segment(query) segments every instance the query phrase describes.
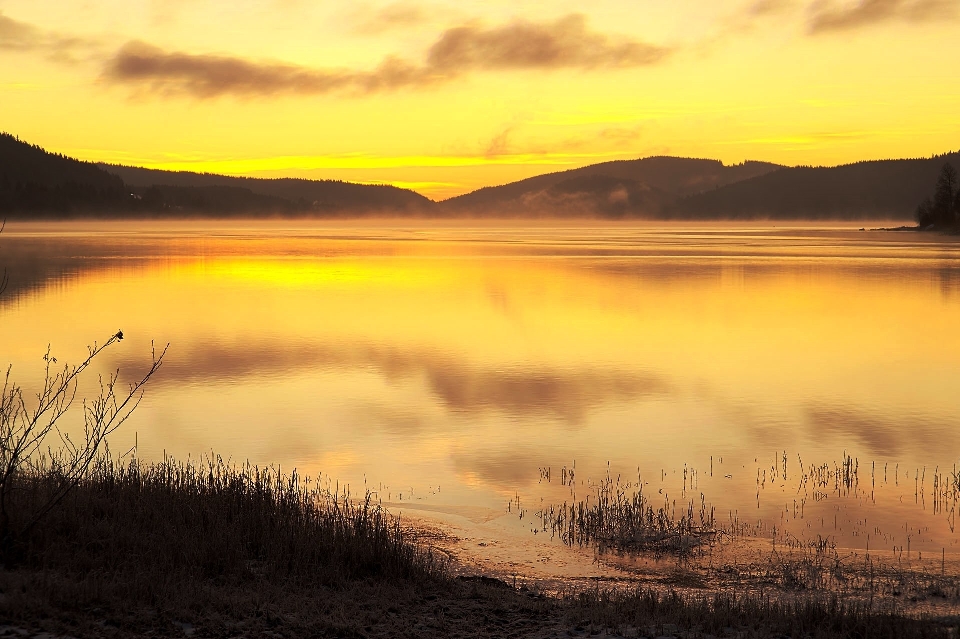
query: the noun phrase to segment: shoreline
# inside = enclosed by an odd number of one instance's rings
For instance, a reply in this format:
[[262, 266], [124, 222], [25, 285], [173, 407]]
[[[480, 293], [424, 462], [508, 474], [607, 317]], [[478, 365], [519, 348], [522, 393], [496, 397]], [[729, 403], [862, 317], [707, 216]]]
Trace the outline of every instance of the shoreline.
[[[734, 554], [735, 576], [721, 559], [724, 548], [704, 548], [700, 556], [666, 557], [660, 577], [622, 581], [596, 574], [557, 587], [531, 580], [501, 578], [484, 567], [471, 567], [458, 557], [442, 558], [443, 540], [416, 524], [404, 526], [376, 503], [318, 491], [272, 470], [226, 466], [222, 462], [194, 465], [133, 462], [125, 466], [104, 459], [32, 535], [5, 546], [0, 578], [0, 620], [11, 633], [79, 637], [188, 636], [455, 637], [525, 637], [543, 639], [576, 636], [772, 637], [792, 634], [798, 623], [816, 637], [842, 637], [854, 632], [880, 636], [955, 636], [960, 598], [959, 561], [951, 557], [951, 574], [913, 573], [871, 563], [868, 596], [864, 571], [843, 568], [827, 549], [815, 556], [800, 551], [795, 569], [781, 569], [782, 582]], [[16, 522], [52, 480], [41, 469], [20, 477], [12, 512]], [[709, 583], [698, 571], [698, 562], [726, 580]], [[835, 575], [826, 580], [803, 581], [814, 573]], [[626, 561], [629, 555], [615, 553], [606, 557]], [[881, 597], [887, 585], [901, 589]]]

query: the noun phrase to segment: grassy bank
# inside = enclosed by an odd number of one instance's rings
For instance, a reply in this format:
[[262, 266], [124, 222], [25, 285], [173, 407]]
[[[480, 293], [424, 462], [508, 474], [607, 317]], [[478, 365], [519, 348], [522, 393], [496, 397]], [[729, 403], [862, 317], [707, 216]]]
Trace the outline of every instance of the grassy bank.
[[[694, 633], [722, 636], [903, 637], [954, 636], [944, 621], [909, 619], [823, 594], [777, 601], [755, 594], [724, 592], [695, 595], [641, 588], [633, 592], [596, 590], [549, 597], [487, 578], [454, 578], [443, 560], [368, 497], [358, 499], [319, 488], [301, 478], [251, 466], [233, 467], [216, 458], [197, 465], [173, 462], [119, 464], [101, 458], [80, 484], [27, 536], [5, 540], [0, 578], [0, 620], [17, 628], [79, 637], [94, 636], [482, 637], [559, 637], [600, 632], [633, 636]], [[54, 474], [40, 466], [18, 474], [9, 507], [13, 524], [59, 484]]]

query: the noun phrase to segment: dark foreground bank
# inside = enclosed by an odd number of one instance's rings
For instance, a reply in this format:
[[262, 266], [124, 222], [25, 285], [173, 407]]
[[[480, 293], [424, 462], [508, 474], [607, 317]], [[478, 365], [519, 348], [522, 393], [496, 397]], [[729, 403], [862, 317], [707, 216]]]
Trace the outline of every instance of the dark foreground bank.
[[[67, 497], [25, 536], [14, 533], [3, 540], [0, 574], [0, 636], [137, 637], [560, 637], [575, 636], [942, 637], [957, 636], [956, 620], [909, 618], [817, 593], [774, 599], [756, 594], [714, 591], [699, 596], [642, 589], [632, 592], [594, 590], [552, 597], [481, 576], [454, 578], [445, 561], [368, 498], [359, 500], [320, 489], [297, 477], [252, 467], [232, 467], [217, 459], [198, 465], [171, 462], [152, 464], [100, 462]], [[41, 467], [17, 475], [7, 508], [12, 532], [58, 486], [61, 478]]]

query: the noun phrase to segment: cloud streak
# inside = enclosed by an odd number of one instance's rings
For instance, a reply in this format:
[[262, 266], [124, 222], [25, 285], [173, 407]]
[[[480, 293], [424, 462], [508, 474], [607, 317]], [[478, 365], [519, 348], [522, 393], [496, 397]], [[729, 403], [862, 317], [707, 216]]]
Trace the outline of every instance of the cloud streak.
[[795, 0], [758, 0], [747, 9], [747, 14], [751, 16], [756, 17], [775, 15], [783, 12], [794, 7]]
[[553, 22], [541, 24], [521, 21], [488, 30], [477, 26], [462, 26], [447, 30], [430, 49], [427, 58], [427, 66], [435, 69], [462, 72], [467, 70], [538, 69], [577, 68], [581, 69], [638, 67], [660, 62], [669, 52], [664, 48], [632, 40], [616, 41], [606, 35], [589, 31], [584, 16], [575, 13]]
[[618, 39], [588, 30], [584, 16], [570, 15], [553, 22], [539, 23], [520, 21], [492, 28], [470, 25], [449, 29], [430, 47], [422, 64], [413, 64], [396, 57], [387, 57], [374, 70], [320, 69], [282, 63], [253, 61], [233, 56], [192, 54], [166, 51], [139, 41], [128, 42], [106, 64], [101, 77], [109, 83], [134, 86], [143, 91], [163, 95], [186, 95], [202, 99], [225, 95], [250, 96], [269, 96], [281, 94], [312, 95], [346, 92], [362, 95], [405, 88], [419, 88], [453, 80], [471, 72], [479, 71], [626, 68], [657, 64], [671, 54], [669, 49], [629, 39]]
[[39, 48], [44, 39], [44, 34], [34, 26], [14, 20], [0, 13], [0, 49], [20, 51], [27, 51]]
[[354, 12], [353, 20], [356, 24], [354, 31], [359, 34], [366, 35], [378, 35], [392, 30], [409, 28], [425, 22], [428, 18], [427, 13], [421, 6], [405, 2], [398, 2], [380, 8], [371, 10], [369, 7], [361, 6]]
[[813, 34], [853, 30], [886, 22], [903, 21], [920, 23], [956, 19], [959, 12], [955, 0], [863, 0], [854, 6], [839, 6], [827, 0], [819, 0], [810, 7], [809, 32]]
[[76, 62], [75, 54], [77, 50], [91, 47], [95, 44], [83, 38], [64, 36], [51, 32], [45, 31], [33, 25], [15, 20], [0, 12], [0, 51], [25, 52], [44, 52], [50, 60], [62, 62]]
[[360, 93], [372, 93], [409, 86], [424, 86], [443, 79], [396, 58], [387, 58], [373, 71], [321, 70], [290, 64], [256, 62], [230, 56], [208, 55], [194, 55], [176, 52], [171, 53], [139, 41], [125, 44], [108, 63], [102, 77], [112, 83], [136, 85], [149, 92], [166, 95], [188, 95], [199, 98], [209, 98], [227, 94], [245, 96], [287, 94], [323, 94], [341, 90], [353, 90]]

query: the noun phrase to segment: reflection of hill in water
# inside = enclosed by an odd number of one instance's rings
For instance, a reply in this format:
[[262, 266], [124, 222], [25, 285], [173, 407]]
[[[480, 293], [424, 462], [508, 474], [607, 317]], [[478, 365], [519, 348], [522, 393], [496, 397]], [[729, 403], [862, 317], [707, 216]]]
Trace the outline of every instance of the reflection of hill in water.
[[12, 238], [8, 235], [0, 237], [0, 268], [5, 269], [8, 279], [7, 287], [0, 301], [0, 307], [14, 304], [23, 297], [42, 290], [46, 287], [59, 285], [87, 273], [106, 267], [108, 256], [102, 247], [98, 250], [84, 251], [79, 244], [71, 246], [60, 239], [55, 240], [26, 238]]
[[[501, 229], [474, 239], [470, 249], [478, 255], [533, 255], [600, 259], [589, 265], [590, 271], [628, 282], [637, 278], [653, 281], [670, 282], [775, 278], [787, 271], [813, 277], [826, 267], [819, 259], [842, 258], [829, 261], [829, 269], [864, 281], [909, 280], [920, 286], [935, 286], [945, 298], [960, 297], [960, 266], [954, 260], [955, 239], [931, 234], [892, 233], [850, 236], [852, 241], [836, 242], [832, 231], [789, 231], [785, 236], [768, 236], [764, 231], [710, 228], [706, 233], [681, 227], [635, 238], [635, 228], [583, 239], [576, 230], [538, 238], [536, 229]], [[153, 236], [135, 233], [54, 235], [57, 223], [38, 234], [14, 234], [9, 227], [0, 236], [0, 269], [5, 269], [9, 281], [0, 305], [8, 304], [21, 296], [100, 270], [142, 265], [160, 260], [192, 260], [208, 253], [215, 257], [219, 252], [203, 233], [180, 236], [176, 231]], [[416, 256], [421, 245], [429, 244], [429, 236], [410, 242], [413, 238], [402, 232], [356, 230], [331, 232], [322, 229], [306, 236], [286, 236], [274, 229], [262, 235], [246, 230], [240, 234], [249, 245], [229, 248], [229, 254], [313, 258], [317, 249], [314, 243], [325, 242], [322, 252], [326, 257], [350, 257], [364, 242], [378, 244], [377, 255]], [[435, 231], [447, 242], [459, 234], [455, 228]], [[663, 259], [635, 261], [630, 257], [650, 257]]]

